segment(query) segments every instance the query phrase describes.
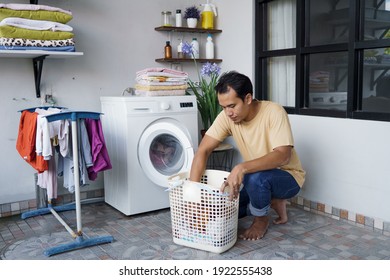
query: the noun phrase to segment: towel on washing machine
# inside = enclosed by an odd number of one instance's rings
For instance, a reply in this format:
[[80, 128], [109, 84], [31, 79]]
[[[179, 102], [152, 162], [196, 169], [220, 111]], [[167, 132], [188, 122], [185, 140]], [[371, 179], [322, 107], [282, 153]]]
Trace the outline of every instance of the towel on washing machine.
[[165, 90], [149, 91], [139, 90], [135, 90], [135, 95], [140, 96], [181, 96], [185, 95], [185, 90]]

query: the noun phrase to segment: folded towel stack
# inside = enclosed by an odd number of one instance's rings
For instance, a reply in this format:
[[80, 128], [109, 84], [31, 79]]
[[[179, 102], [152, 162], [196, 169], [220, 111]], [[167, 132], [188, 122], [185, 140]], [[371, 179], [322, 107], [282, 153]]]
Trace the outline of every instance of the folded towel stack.
[[136, 73], [135, 95], [152, 96], [182, 95], [184, 95], [187, 88], [188, 74], [184, 72], [166, 68], [146, 68]]
[[74, 52], [75, 48], [73, 28], [67, 24], [73, 17], [71, 12], [58, 8], [44, 5], [24, 4], [4, 4], [0, 3], [0, 49], [11, 50], [34, 50], [57, 51], [67, 51]]
[[329, 92], [329, 76], [330, 76], [329, 72], [323, 71], [317, 71], [310, 74], [309, 84], [309, 88], [310, 92]]

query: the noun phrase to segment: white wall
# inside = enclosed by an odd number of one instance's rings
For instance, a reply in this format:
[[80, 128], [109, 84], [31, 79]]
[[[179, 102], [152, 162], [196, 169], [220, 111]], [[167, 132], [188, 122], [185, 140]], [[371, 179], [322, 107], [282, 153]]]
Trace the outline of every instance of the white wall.
[[307, 174], [307, 179], [300, 195], [310, 200], [327, 204], [335, 207], [371, 217], [390, 221], [390, 215], [388, 198], [390, 197], [390, 185], [388, 177], [389, 169], [390, 148], [388, 141], [390, 137], [390, 123], [383, 122], [303, 116], [290, 115], [297, 150]]
[[[71, 108], [100, 111], [99, 96], [120, 95], [126, 87], [134, 85], [135, 72], [144, 68], [153, 66], [170, 67], [154, 62], [155, 58], [162, 57], [165, 41], [168, 37], [167, 33], [153, 31], [155, 27], [161, 25], [161, 11], [182, 9], [194, 3], [202, 3], [206, 1], [175, 0], [163, 1], [148, 0], [140, 1], [64, 0], [54, 4], [73, 12], [74, 18], [69, 24], [75, 28], [77, 50], [85, 53], [84, 57], [58, 60], [45, 60], [42, 79], [43, 93], [52, 91], [59, 105]], [[387, 142], [390, 137], [390, 123], [382, 122], [290, 115], [297, 150], [308, 173], [305, 186], [300, 195], [309, 200], [319, 202], [365, 215], [390, 221], [387, 198], [390, 197], [390, 188], [386, 175], [389, 168], [390, 148]], [[0, 116], [3, 123], [0, 138], [0, 145], [2, 149], [0, 177], [0, 204], [14, 202], [34, 198], [33, 169], [20, 158], [15, 149], [20, 109], [36, 106], [42, 104], [35, 97], [32, 66], [31, 59], [0, 59], [0, 75], [1, 91]], [[222, 71], [237, 70], [254, 79], [254, 48], [253, 1], [213, 0], [218, 8], [219, 15], [215, 26], [224, 32], [215, 36], [217, 58], [223, 58]], [[103, 188], [103, 178], [99, 173], [99, 180], [93, 184], [91, 188]], [[183, 64], [183, 70], [194, 74], [192, 64]], [[40, 1], [40, 4], [53, 5], [54, 1]], [[2, 1], [9, 4], [14, 1]]]
[[[100, 111], [99, 96], [120, 95], [126, 87], [133, 86], [136, 71], [149, 67], [170, 67], [170, 65], [158, 64], [154, 60], [163, 56], [163, 49], [169, 34], [162, 32], [156, 32], [154, 28], [161, 25], [161, 11], [168, 10], [173, 12], [179, 8], [183, 10], [190, 5], [202, 3], [206, 1], [177, 0], [161, 1], [149, 0], [137, 1], [117, 0], [113, 1], [93, 0], [75, 1], [71, 0], [55, 1], [42, 1], [38, 4], [56, 6], [73, 11], [74, 19], [68, 23], [74, 28], [77, 51], [84, 52], [84, 56], [70, 59], [46, 59], [43, 66], [42, 81], [42, 93], [53, 93], [58, 105], [78, 110]], [[35, 93], [32, 63], [31, 59], [0, 58], [0, 77], [1, 91], [0, 116], [2, 121], [0, 139], [3, 154], [0, 158], [0, 204], [15, 202], [35, 197], [33, 169], [21, 159], [15, 148], [20, 114], [18, 110], [41, 105], [41, 101], [35, 97]], [[216, 27], [224, 30], [221, 34], [215, 36], [216, 55], [224, 60], [221, 66], [223, 71], [235, 69], [252, 76], [253, 72], [252, 56], [253, 52], [252, 42], [253, 38], [252, 1], [214, 0], [220, 14], [216, 21]], [[103, 188], [102, 173], [99, 177], [89, 188]], [[234, 21], [238, 7], [242, 8], [243, 19], [238, 24]], [[183, 65], [183, 70], [190, 72], [195, 79], [192, 63]], [[3, 1], [3, 3], [14, 3], [14, 1]], [[178, 42], [172, 41], [174, 48]], [[60, 192], [66, 192], [61, 187]], [[17, 3], [29, 2], [25, 0]]]

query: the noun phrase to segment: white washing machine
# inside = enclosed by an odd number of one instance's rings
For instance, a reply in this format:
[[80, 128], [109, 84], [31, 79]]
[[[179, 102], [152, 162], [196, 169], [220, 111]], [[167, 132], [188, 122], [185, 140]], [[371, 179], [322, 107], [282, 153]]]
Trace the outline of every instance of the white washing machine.
[[123, 96], [119, 97], [100, 97], [103, 116], [101, 117], [105, 140], [112, 165], [112, 169], [104, 172], [104, 189], [106, 202], [126, 215], [131, 215], [165, 208], [169, 208], [169, 194], [166, 190], [168, 177], [177, 173], [190, 170], [191, 164], [198, 141], [198, 120], [196, 100], [194, 96], [168, 96], [152, 97]]

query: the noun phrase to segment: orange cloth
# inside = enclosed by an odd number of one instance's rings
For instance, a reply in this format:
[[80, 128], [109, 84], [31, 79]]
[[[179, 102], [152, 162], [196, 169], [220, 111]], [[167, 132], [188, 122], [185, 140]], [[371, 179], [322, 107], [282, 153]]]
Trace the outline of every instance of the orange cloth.
[[34, 112], [30, 112], [26, 110], [22, 112], [19, 125], [19, 130], [16, 144], [16, 148], [19, 153], [24, 160], [40, 173], [48, 169], [48, 162], [41, 156], [36, 155], [35, 149], [36, 135], [37, 123], [37, 119], [38, 113]]

